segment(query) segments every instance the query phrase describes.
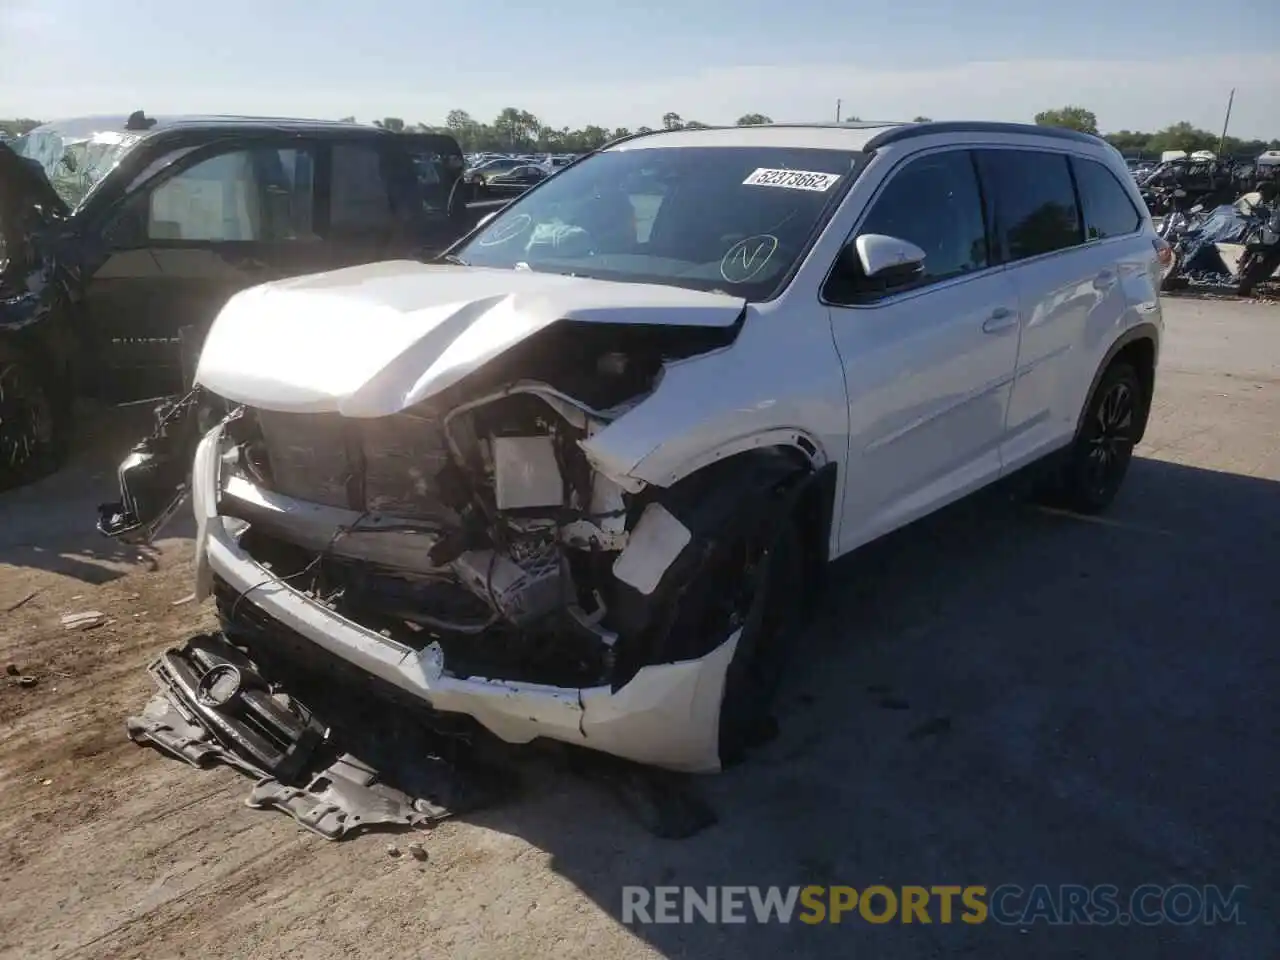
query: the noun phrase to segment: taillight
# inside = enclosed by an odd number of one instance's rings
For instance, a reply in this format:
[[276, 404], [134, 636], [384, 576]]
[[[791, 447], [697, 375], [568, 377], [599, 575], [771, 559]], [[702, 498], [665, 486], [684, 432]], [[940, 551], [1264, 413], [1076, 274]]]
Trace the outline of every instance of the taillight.
[[1159, 263], [1164, 267], [1170, 267], [1173, 263], [1174, 257], [1172, 247], [1167, 241], [1160, 237], [1154, 237], [1152, 241]]

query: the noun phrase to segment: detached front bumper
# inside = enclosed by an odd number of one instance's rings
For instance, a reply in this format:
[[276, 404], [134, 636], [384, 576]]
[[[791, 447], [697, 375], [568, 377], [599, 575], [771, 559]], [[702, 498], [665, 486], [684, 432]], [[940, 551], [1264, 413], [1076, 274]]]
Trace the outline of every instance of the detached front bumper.
[[737, 643], [737, 633], [700, 659], [644, 667], [617, 692], [606, 686], [575, 688], [452, 676], [437, 653], [410, 648], [334, 613], [280, 580], [243, 550], [218, 508], [221, 458], [221, 428], [216, 428], [203, 438], [194, 457], [192, 496], [197, 521], [196, 594], [202, 599], [212, 594], [215, 576], [270, 620], [337, 657], [429, 703], [435, 710], [469, 715], [504, 741], [522, 744], [543, 736], [668, 769], [691, 772], [712, 772], [719, 769], [719, 714], [727, 668]]

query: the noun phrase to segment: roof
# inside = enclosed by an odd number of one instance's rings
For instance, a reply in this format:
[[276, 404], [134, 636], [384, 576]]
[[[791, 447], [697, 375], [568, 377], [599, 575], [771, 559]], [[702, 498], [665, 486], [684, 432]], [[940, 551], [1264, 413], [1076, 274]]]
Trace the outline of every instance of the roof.
[[71, 137], [87, 136], [104, 131], [134, 132], [150, 135], [166, 130], [183, 128], [192, 129], [230, 129], [250, 127], [269, 127], [290, 132], [308, 132], [346, 130], [381, 134], [380, 128], [349, 122], [309, 119], [219, 115], [169, 115], [146, 118], [156, 122], [145, 130], [129, 131], [128, 125], [129, 115], [99, 115], [51, 121], [38, 128], [52, 127]]
[[618, 150], [681, 147], [739, 147], [750, 146], [831, 149], [859, 151], [875, 135], [893, 128], [896, 124], [886, 122], [871, 124], [858, 123], [840, 124], [777, 124], [686, 129], [639, 134], [617, 141], [607, 149]]
[[895, 142], [921, 136], [940, 134], [963, 136], [1018, 135], [1084, 142], [1095, 146], [1105, 143], [1100, 138], [1072, 130], [1027, 124], [981, 121], [934, 121], [915, 123], [892, 121], [875, 121], [838, 124], [778, 124], [657, 131], [615, 141], [608, 149], [640, 149], [666, 147], [720, 146], [764, 146], [871, 151]]

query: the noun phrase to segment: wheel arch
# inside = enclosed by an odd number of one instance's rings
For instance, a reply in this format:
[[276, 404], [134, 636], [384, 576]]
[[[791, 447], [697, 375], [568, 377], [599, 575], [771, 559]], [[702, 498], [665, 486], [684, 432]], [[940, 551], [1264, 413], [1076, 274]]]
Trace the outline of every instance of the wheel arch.
[[656, 486], [671, 487], [720, 462], [757, 453], [770, 458], [770, 451], [786, 450], [808, 469], [817, 470], [827, 465], [831, 459], [817, 439], [807, 431], [796, 427], [780, 427], [766, 429], [728, 438], [690, 455], [673, 457], [661, 446], [647, 454], [629, 473], [631, 477]]
[[[649, 487], [642, 496], [644, 502], [659, 504], [689, 530], [689, 542], [662, 573], [652, 594], [645, 596], [625, 585], [618, 585], [612, 613], [613, 629], [642, 641], [640, 647], [624, 643], [620, 651], [620, 682], [625, 682], [639, 667], [671, 661], [649, 645], [653, 629], [686, 587], [689, 574], [700, 565], [700, 557], [736, 523], [767, 511], [778, 521], [794, 522], [800, 539], [807, 595], [816, 596], [828, 558], [836, 488], [836, 463], [815, 467], [797, 448], [775, 445], [743, 451], [717, 460], [666, 488]], [[708, 653], [698, 646], [680, 650], [682, 660]]]
[[1143, 388], [1144, 398], [1135, 443], [1144, 437], [1154, 391], [1155, 377], [1159, 348], [1159, 330], [1153, 323], [1141, 323], [1129, 329], [1119, 336], [1105, 354], [1102, 361], [1097, 367], [1078, 415], [1076, 429], [1078, 434], [1086, 414], [1093, 402], [1098, 387], [1107, 370], [1117, 362], [1127, 362], [1135, 368]]

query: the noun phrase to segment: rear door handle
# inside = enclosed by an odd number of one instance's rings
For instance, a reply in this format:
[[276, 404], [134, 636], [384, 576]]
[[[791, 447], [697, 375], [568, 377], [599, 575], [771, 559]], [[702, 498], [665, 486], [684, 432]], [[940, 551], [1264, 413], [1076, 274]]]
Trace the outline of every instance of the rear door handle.
[[1004, 307], [999, 307], [994, 310], [982, 326], [984, 332], [993, 334], [1003, 332], [1012, 328], [1017, 325], [1018, 317], [1016, 313]]

